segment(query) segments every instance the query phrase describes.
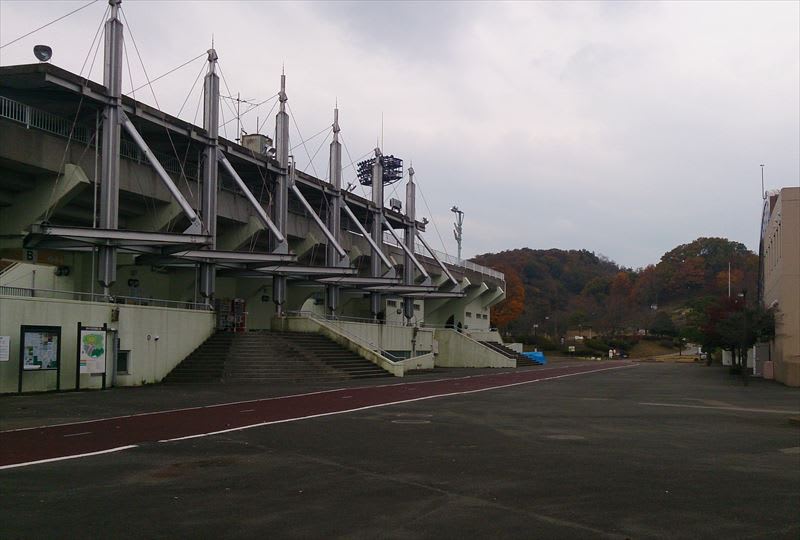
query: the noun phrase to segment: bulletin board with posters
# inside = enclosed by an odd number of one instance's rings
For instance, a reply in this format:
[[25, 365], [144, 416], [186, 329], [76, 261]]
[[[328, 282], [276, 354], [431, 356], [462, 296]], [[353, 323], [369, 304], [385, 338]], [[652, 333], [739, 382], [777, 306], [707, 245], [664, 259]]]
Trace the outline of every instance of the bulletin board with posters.
[[56, 390], [60, 390], [61, 348], [61, 326], [36, 326], [22, 325], [20, 333], [20, 357], [18, 390], [22, 393], [23, 379], [26, 373], [48, 371], [56, 371]]
[[77, 339], [78, 347], [77, 354], [75, 388], [80, 389], [80, 378], [81, 374], [88, 374], [92, 376], [102, 376], [102, 388], [106, 387], [107, 338], [108, 332], [107, 325], [99, 326], [84, 326], [80, 321], [77, 326]]

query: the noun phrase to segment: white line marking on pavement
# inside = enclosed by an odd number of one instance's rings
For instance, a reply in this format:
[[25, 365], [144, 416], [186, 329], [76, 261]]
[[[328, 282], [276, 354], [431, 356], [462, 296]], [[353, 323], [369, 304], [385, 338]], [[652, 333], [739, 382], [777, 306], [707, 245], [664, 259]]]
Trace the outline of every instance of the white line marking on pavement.
[[244, 413], [255, 412], [255, 409], [247, 409], [239, 411], [240, 413]]
[[157, 441], [162, 443], [179, 441], [210, 436], [259, 427], [336, 415], [401, 404], [438, 398], [476, 393], [551, 380], [612, 370], [636, 367], [636, 365], [623, 365], [555, 376], [494, 386], [473, 390], [453, 392], [383, 403], [339, 411], [335, 411], [271, 421], [204, 433], [161, 440]]
[[89, 431], [85, 432], [84, 432], [69, 434], [63, 435], [63, 437], [74, 437], [86, 435], [93, 433]]
[[129, 445], [125, 446], [110, 449], [94, 452], [79, 454], [58, 457], [28, 462], [18, 463], [0, 466], [0, 470], [22, 467], [31, 465], [47, 463], [93, 456], [98, 455], [116, 452], [138, 447], [138, 445]]
[[638, 405], [668, 407], [686, 408], [699, 409], [706, 409], [739, 412], [750, 412], [774, 414], [788, 414], [786, 415], [798, 414], [799, 411], [785, 410], [765, 409], [734, 407], [710, 406], [679, 404], [660, 403], [640, 402]]

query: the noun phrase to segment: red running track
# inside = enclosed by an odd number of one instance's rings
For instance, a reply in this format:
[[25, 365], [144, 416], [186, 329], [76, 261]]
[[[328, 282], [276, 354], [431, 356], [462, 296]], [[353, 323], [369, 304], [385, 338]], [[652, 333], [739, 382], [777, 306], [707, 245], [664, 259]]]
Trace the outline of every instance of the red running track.
[[142, 443], [198, 437], [272, 424], [342, 413], [406, 402], [476, 392], [558, 378], [632, 366], [627, 362], [605, 362], [601, 365], [577, 365], [464, 377], [460, 378], [342, 389], [193, 408], [175, 410], [0, 432], [0, 469], [47, 461], [52, 461], [130, 448]]

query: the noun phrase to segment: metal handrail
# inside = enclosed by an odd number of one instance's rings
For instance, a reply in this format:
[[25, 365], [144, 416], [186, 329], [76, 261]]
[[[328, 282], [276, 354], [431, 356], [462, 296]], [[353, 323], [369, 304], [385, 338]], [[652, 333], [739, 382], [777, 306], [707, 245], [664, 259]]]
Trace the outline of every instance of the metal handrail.
[[157, 307], [164, 307], [174, 309], [185, 309], [203, 311], [213, 311], [213, 307], [209, 304], [175, 300], [138, 297], [133, 296], [107, 295], [75, 291], [69, 291], [50, 289], [28, 288], [5, 286], [0, 286], [0, 296], [61, 299], [125, 305], [135, 305]]
[[[447, 263], [453, 266], [464, 268], [505, 281], [504, 273], [498, 271], [466, 260], [460, 259], [438, 250], [433, 250], [438, 258], [443, 262]], [[388, 231], [384, 231], [383, 241], [385, 244], [394, 246], [399, 248], [401, 247], [395, 238]], [[415, 241], [415, 253], [428, 258], [427, 250], [419, 243]]]
[[330, 323], [335, 323], [338, 319], [329, 319], [324, 316], [311, 311], [302, 311], [292, 311], [286, 312], [290, 315], [305, 317], [312, 319], [322, 324], [327, 325], [334, 326], [337, 331], [343, 334], [348, 338], [362, 346], [371, 350], [377, 353], [385, 358], [390, 362], [395, 364], [415, 357], [404, 358], [396, 356], [389, 352], [376, 346], [376, 344], [361, 337], [337, 325]]
[[[0, 117], [23, 124], [29, 129], [34, 128], [65, 138], [70, 138], [81, 143], [96, 146], [96, 142], [92, 140], [90, 128], [82, 124], [74, 124], [70, 120], [0, 95]], [[153, 152], [166, 171], [178, 175], [184, 174], [188, 178], [197, 179], [191, 175], [186, 167], [182, 170], [179, 160], [173, 155], [157, 152]], [[138, 163], [146, 163], [146, 158], [133, 141], [121, 138], [120, 145], [120, 156]]]

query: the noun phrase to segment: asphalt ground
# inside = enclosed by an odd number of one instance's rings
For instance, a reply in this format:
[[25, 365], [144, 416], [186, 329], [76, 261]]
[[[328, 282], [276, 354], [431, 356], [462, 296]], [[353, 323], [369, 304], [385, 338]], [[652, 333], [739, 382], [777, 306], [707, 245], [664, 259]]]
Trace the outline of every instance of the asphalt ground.
[[[602, 537], [639, 538], [800, 538], [800, 427], [789, 418], [800, 413], [800, 392], [772, 382], [752, 379], [747, 387], [722, 368], [680, 364], [641, 364], [634, 367], [584, 374], [479, 392], [403, 403], [173, 442], [144, 444], [127, 451], [0, 471], [0, 538], [64, 537], [389, 538], [579, 538]], [[14, 424], [50, 424], [70, 415], [54, 409], [67, 405], [63, 394], [0, 397], [0, 418], [11, 412]], [[96, 409], [141, 411], [156, 391], [146, 388], [75, 395], [73, 403], [96, 400]], [[222, 398], [226, 389], [196, 389], [206, 399]], [[17, 410], [23, 401], [37, 410]]]

